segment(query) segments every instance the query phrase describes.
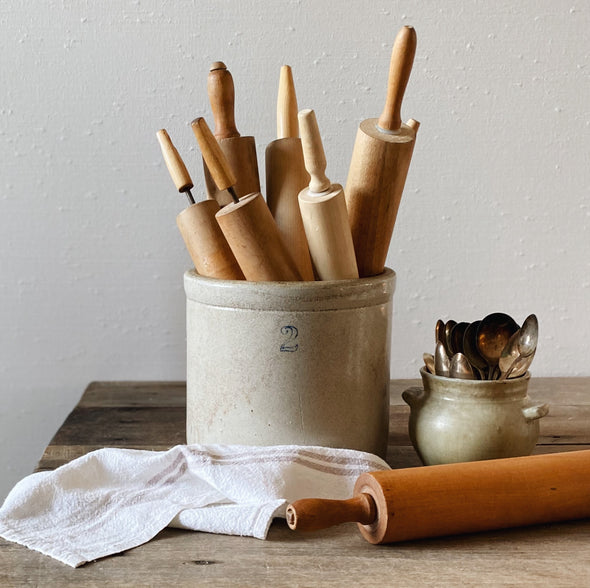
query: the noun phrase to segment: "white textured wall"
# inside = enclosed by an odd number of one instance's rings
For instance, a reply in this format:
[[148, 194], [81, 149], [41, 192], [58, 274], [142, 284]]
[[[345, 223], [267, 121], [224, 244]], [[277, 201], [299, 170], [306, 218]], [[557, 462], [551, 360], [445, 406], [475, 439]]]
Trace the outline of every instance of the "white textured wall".
[[235, 77], [238, 127], [243, 134], [255, 134], [261, 162], [266, 144], [274, 138], [276, 93], [280, 64], [292, 64], [301, 108], [314, 107], [322, 130], [331, 180], [344, 182], [358, 122], [381, 112], [392, 41], [401, 25], [412, 24], [418, 32], [418, 51], [402, 114], [422, 122], [388, 261], [398, 273], [392, 363], [393, 377], [416, 376], [422, 352], [431, 350], [435, 319], [475, 320], [492, 311], [506, 311], [520, 321], [531, 311], [539, 316], [541, 336], [533, 373], [540, 376], [589, 375], [590, 291], [589, 233], [590, 217], [590, 119], [590, 4], [547, 0], [533, 2], [448, 0], [443, 2], [327, 1], [156, 2], [146, 1], [0, 3], [0, 376], [0, 499], [32, 466], [89, 381], [97, 379], [181, 379], [185, 376], [182, 271], [190, 264], [175, 226], [175, 215], [183, 206], [162, 163], [154, 131], [166, 126], [186, 160], [198, 186], [203, 185], [189, 121], [200, 115], [211, 116], [205, 89], [208, 66], [214, 60], [224, 60]]

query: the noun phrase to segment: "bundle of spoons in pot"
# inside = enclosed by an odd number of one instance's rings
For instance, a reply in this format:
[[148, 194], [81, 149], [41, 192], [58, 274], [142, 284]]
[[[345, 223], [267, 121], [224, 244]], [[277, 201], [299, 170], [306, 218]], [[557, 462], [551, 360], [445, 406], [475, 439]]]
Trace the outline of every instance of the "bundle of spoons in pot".
[[425, 352], [423, 357], [426, 368], [430, 373], [441, 376], [461, 379], [500, 380], [516, 378], [526, 374], [533, 360], [536, 351], [538, 338], [538, 321], [534, 314], [529, 315], [520, 327], [509, 315], [502, 313], [492, 313], [482, 319], [470, 323], [451, 320], [445, 322], [439, 319], [436, 324], [435, 331], [436, 348], [434, 355]]

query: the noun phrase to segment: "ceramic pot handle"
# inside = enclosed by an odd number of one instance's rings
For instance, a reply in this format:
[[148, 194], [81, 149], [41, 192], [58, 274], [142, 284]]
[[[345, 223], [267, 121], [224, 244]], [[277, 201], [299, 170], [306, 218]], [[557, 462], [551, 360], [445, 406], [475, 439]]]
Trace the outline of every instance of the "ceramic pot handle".
[[547, 404], [543, 404], [541, 405], [533, 406], [525, 408], [522, 410], [524, 416], [527, 421], [532, 421], [543, 417], [548, 414], [549, 408]]
[[424, 389], [420, 387], [415, 386], [407, 389], [402, 392], [402, 399], [412, 408], [419, 405], [423, 404], [425, 398], [425, 394]]

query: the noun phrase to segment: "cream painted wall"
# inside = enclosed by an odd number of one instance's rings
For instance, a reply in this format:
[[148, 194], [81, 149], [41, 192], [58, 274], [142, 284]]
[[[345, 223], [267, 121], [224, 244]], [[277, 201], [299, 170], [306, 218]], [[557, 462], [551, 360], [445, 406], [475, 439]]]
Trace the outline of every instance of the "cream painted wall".
[[398, 271], [392, 353], [392, 376], [415, 377], [424, 351], [431, 351], [435, 319], [474, 320], [499, 309], [522, 321], [530, 311], [539, 316], [541, 336], [533, 371], [537, 376], [590, 375], [588, 334], [590, 330], [590, 163], [590, 4], [547, 0], [523, 3], [450, 0], [437, 2], [369, 1], [176, 1], [46, 2], [0, 3], [0, 364], [0, 500], [18, 479], [31, 471], [45, 445], [91, 380], [183, 379], [185, 370], [183, 270], [190, 265], [173, 220], [185, 202], [175, 193], [161, 159], [154, 131], [166, 126], [186, 159], [200, 190], [202, 184], [195, 143], [187, 123], [198, 115], [211, 116], [205, 90], [208, 67], [213, 60], [224, 60], [234, 75], [237, 99], [236, 119], [243, 134], [255, 134], [261, 162], [266, 144], [274, 138], [276, 94], [279, 68], [284, 62], [293, 66], [300, 107], [314, 107], [322, 130], [330, 179], [344, 182], [358, 122], [381, 112], [392, 41], [400, 26], [411, 23], [418, 32], [418, 51], [403, 110], [403, 118], [416, 117], [422, 124], [390, 251], [389, 265]]

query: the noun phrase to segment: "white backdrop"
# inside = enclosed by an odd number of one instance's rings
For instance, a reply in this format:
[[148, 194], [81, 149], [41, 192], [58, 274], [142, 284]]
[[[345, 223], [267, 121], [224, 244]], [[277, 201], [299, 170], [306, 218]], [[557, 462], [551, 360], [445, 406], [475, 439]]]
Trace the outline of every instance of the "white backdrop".
[[175, 225], [175, 216], [184, 206], [162, 163], [155, 132], [165, 126], [188, 163], [200, 195], [203, 185], [195, 141], [188, 125], [198, 115], [212, 120], [205, 87], [210, 62], [223, 59], [235, 78], [237, 126], [243, 135], [255, 134], [261, 168], [266, 144], [275, 138], [275, 106], [279, 69], [284, 62], [292, 65], [300, 108], [315, 108], [321, 128], [331, 181], [344, 183], [358, 122], [381, 113], [392, 42], [401, 25], [412, 24], [418, 32], [418, 50], [402, 113], [422, 123], [387, 263], [398, 272], [392, 352], [392, 377], [416, 377], [423, 351], [432, 351], [435, 319], [474, 320], [496, 310], [510, 313], [519, 323], [532, 311], [540, 318], [540, 345], [532, 370], [535, 376], [589, 375], [590, 289], [589, 235], [590, 215], [590, 117], [590, 4], [547, 0], [526, 3], [455, 0], [428, 2], [305, 0], [298, 1], [48, 2], [1, 2], [0, 15], [0, 268], [0, 378], [0, 500], [17, 480], [31, 470], [52, 435], [91, 380], [185, 379], [183, 270], [190, 264]]

